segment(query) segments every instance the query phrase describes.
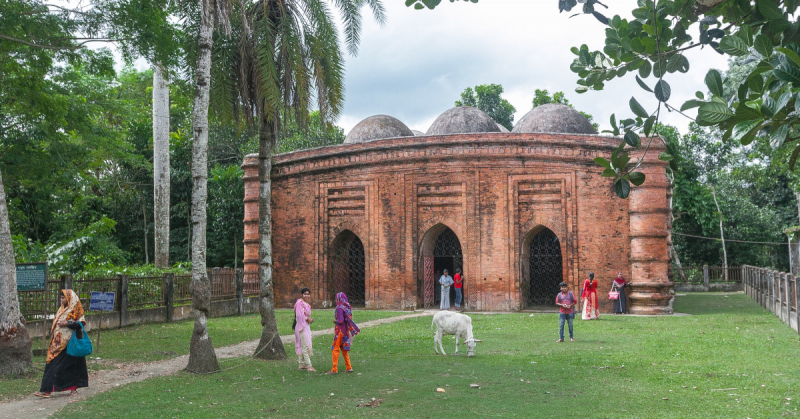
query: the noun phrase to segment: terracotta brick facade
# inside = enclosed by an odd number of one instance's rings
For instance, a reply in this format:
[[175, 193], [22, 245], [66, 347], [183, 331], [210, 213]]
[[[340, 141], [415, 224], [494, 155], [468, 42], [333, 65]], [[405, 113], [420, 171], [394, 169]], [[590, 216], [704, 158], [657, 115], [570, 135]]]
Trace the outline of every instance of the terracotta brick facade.
[[[630, 296], [631, 312], [671, 314], [672, 284], [668, 277], [668, 219], [666, 164], [655, 159], [661, 149], [652, 146], [641, 169], [648, 177], [644, 186], [635, 189], [628, 200], [616, 198], [611, 180], [600, 176], [601, 171], [592, 158], [610, 155], [619, 140], [595, 135], [486, 133], [439, 136], [405, 137], [313, 149], [275, 156], [272, 175], [274, 286], [277, 306], [291, 307], [301, 287], [310, 287], [316, 306], [329, 306], [333, 298], [335, 260], [345, 234], [351, 244], [356, 236], [363, 247], [364, 307], [380, 309], [412, 309], [430, 305], [432, 272], [427, 260], [432, 260], [435, 241], [449, 227], [459, 240], [464, 274], [465, 303], [468, 310], [517, 310], [527, 308], [530, 294], [539, 291], [530, 287], [530, 240], [546, 228], [556, 235], [561, 254], [561, 277], [577, 293], [590, 270], [600, 282], [601, 311], [610, 312], [612, 302], [605, 297], [618, 270], [635, 284]], [[245, 158], [245, 271], [255, 272], [258, 268], [257, 220], [258, 210], [257, 155]]]

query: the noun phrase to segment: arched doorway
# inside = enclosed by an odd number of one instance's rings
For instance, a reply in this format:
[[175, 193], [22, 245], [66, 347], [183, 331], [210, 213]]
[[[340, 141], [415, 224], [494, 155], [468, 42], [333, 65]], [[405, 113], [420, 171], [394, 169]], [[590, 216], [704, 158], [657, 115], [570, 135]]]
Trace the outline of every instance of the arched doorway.
[[[438, 284], [438, 280], [446, 268], [451, 277], [455, 275], [455, 270], [463, 267], [462, 251], [460, 241], [454, 231], [448, 227], [440, 224], [430, 229], [423, 238], [422, 253], [422, 277], [420, 283], [421, 292], [419, 293], [422, 307], [426, 308], [437, 307], [441, 299], [441, 288]], [[455, 298], [455, 289], [450, 286], [450, 295], [451, 307]], [[466, 301], [466, 288], [462, 288], [463, 295], [462, 308]]]
[[522, 262], [523, 270], [521, 287], [523, 291], [523, 304], [529, 307], [536, 306], [542, 306], [552, 308], [557, 294], [560, 290], [559, 285], [563, 280], [562, 257], [560, 242], [555, 233], [546, 227], [541, 227], [531, 231], [526, 238], [523, 248]]
[[351, 305], [364, 307], [366, 299], [365, 290], [365, 254], [364, 247], [359, 237], [349, 230], [343, 230], [333, 242], [330, 249], [330, 279], [329, 283], [331, 296], [331, 300], [335, 302], [335, 295], [340, 292], [345, 292]]

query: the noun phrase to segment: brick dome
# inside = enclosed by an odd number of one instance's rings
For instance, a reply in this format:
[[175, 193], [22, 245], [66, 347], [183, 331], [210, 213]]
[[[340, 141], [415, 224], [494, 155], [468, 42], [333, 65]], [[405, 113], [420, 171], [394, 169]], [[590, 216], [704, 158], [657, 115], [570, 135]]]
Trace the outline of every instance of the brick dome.
[[427, 132], [427, 135], [440, 135], [455, 134], [478, 133], [501, 132], [496, 123], [489, 115], [476, 108], [468, 106], [453, 107], [441, 114], [433, 123]]
[[358, 123], [347, 135], [344, 144], [349, 144], [362, 143], [379, 139], [401, 137], [413, 137], [414, 133], [401, 121], [393, 117], [386, 115], [375, 115], [367, 118]]
[[576, 110], [571, 107], [560, 104], [544, 104], [533, 109], [520, 119], [513, 128], [512, 132], [517, 133], [551, 133], [574, 134], [597, 134], [597, 132], [589, 121]]

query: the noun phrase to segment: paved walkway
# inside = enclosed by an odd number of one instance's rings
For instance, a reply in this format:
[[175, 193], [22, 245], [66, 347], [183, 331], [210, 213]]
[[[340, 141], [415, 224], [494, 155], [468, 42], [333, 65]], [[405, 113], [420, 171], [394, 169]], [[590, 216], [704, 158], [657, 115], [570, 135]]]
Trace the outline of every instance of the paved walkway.
[[[67, 392], [55, 393], [51, 399], [41, 399], [33, 396], [14, 402], [0, 404], [0, 419], [18, 419], [41, 418], [49, 416], [56, 412], [71, 402], [78, 402], [114, 388], [150, 378], [174, 374], [182, 370], [188, 363], [188, 354], [174, 358], [150, 363], [138, 363], [122, 364], [120, 368], [111, 370], [103, 370], [91, 373], [89, 379], [90, 387], [79, 390], [79, 395], [75, 397], [69, 397]], [[252, 355], [258, 344], [258, 340], [255, 340], [215, 349], [218, 359], [242, 357]], [[431, 316], [438, 310], [431, 310], [369, 321], [358, 325], [361, 329], [418, 317]], [[293, 348], [294, 334], [281, 336], [290, 359], [294, 358]], [[334, 328], [313, 331], [311, 336], [317, 336], [333, 334]]]

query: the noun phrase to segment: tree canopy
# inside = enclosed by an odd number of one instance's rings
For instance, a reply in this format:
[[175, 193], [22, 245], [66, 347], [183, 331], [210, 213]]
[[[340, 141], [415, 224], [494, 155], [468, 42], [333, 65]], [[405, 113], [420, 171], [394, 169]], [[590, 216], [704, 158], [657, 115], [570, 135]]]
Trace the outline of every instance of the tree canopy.
[[496, 84], [489, 84], [487, 85], [476, 85], [474, 91], [471, 87], [467, 87], [461, 94], [461, 99], [455, 102], [455, 106], [469, 106], [476, 107], [484, 112], [494, 119], [494, 121], [509, 130], [513, 129], [514, 114], [517, 110], [507, 100], [502, 98], [503, 89], [502, 85]]

